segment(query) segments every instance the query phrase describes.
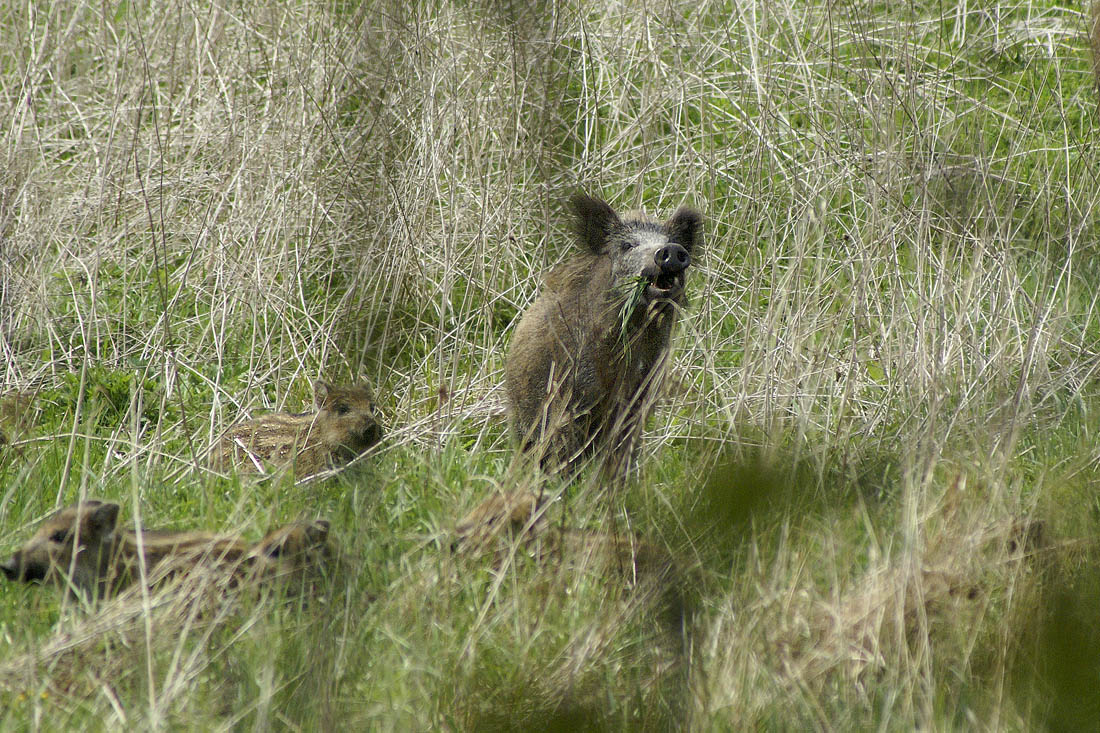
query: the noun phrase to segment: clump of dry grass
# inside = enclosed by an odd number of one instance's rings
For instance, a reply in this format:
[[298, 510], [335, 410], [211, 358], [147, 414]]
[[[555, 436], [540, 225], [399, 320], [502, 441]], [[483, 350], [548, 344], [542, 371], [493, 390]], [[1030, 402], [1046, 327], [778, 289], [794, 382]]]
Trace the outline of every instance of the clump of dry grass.
[[[814, 567], [831, 560], [801, 556], [794, 544], [775, 559], [779, 565], [752, 581], [752, 599], [744, 606], [732, 598], [718, 609], [700, 644], [705, 661], [696, 684], [709, 718], [725, 719], [725, 711], [735, 711], [731, 720], [746, 724], [770, 719], [789, 704], [796, 715], [827, 724], [836, 722], [840, 714], [849, 722], [934, 717], [921, 690], [946, 674], [966, 675], [995, 656], [1002, 696], [1005, 692], [1005, 668], [1019, 651], [1007, 634], [989, 631], [1005, 623], [1006, 609], [1033, 603], [1045, 569], [1052, 563], [1052, 547], [1042, 520], [1008, 514], [1000, 501], [984, 502], [971, 494], [1007, 498], [1004, 487], [969, 486], [961, 473], [943, 490], [929, 495], [930, 502], [909, 520], [904, 536], [879, 538], [863, 568], [854, 573], [838, 567], [828, 572], [837, 584], [826, 589], [814, 582]], [[885, 702], [880, 693], [887, 686], [899, 694]]]
[[[144, 688], [155, 708], [149, 711], [152, 720], [161, 719], [194, 691], [194, 685], [214, 661], [230, 627], [240, 631], [262, 622], [266, 610], [262, 604], [240, 605], [246, 589], [233, 583], [230, 573], [211, 570], [178, 575], [152, 589], [132, 588], [94, 610], [72, 607], [63, 615], [64, 623], [43, 643], [5, 660], [0, 669], [0, 692], [9, 702], [35, 696], [52, 699], [63, 708], [81, 699], [104, 701], [119, 722], [126, 721], [134, 692]], [[166, 669], [154, 668], [154, 659], [169, 659]]]

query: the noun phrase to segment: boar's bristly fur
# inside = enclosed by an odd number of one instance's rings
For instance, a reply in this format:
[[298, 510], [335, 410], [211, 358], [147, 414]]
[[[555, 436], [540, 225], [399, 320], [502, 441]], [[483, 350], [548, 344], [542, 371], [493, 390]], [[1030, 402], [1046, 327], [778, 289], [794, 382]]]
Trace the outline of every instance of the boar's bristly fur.
[[518, 323], [505, 366], [505, 381], [512, 428], [524, 449], [535, 453], [545, 469], [576, 468], [585, 458], [602, 452], [611, 467], [624, 467], [630, 459], [652, 402], [656, 380], [668, 352], [673, 325], [685, 302], [684, 289], [686, 271], [701, 249], [701, 214], [689, 208], [681, 208], [664, 224], [638, 211], [619, 216], [605, 201], [578, 193], [572, 200], [576, 236], [581, 251], [550, 272], [540, 295]]

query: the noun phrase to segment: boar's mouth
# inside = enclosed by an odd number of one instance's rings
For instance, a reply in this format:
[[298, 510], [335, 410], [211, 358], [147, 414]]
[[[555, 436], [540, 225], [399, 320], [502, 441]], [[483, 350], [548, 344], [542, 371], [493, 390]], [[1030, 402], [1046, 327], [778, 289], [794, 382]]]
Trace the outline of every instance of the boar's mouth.
[[646, 288], [646, 295], [649, 300], [667, 300], [676, 298], [682, 293], [684, 285], [684, 272], [674, 273], [662, 272], [652, 278]]

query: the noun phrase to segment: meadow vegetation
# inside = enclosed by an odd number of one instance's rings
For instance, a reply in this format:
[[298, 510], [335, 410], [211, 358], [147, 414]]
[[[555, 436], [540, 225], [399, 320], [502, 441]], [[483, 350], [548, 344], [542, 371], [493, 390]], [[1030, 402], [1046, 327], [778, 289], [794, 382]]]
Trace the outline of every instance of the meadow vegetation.
[[[1100, 530], [1100, 257], [1100, 145], [1092, 15], [1059, 2], [971, 3], [570, 2], [489, 0], [88, 3], [0, 5], [0, 157], [0, 525], [0, 553], [15, 549], [51, 510], [91, 496], [122, 503], [122, 522], [260, 535], [281, 522], [325, 517], [342, 548], [339, 566], [311, 600], [242, 593], [196, 605], [170, 588], [87, 608], [49, 588], [0, 586], [0, 724], [5, 730], [160, 729], [418, 730], [1071, 729], [1100, 718], [1097, 547]], [[567, 482], [541, 478], [518, 461], [502, 415], [503, 360], [517, 316], [536, 298], [542, 273], [570, 254], [566, 199], [579, 188], [663, 219], [684, 203], [704, 212], [705, 247], [691, 274], [667, 394], [647, 427], [637, 471], [610, 496], [592, 469]], [[371, 384], [386, 426], [385, 439], [345, 470], [306, 481], [226, 476], [205, 468], [206, 450], [229, 425], [271, 410], [307, 410], [315, 378]], [[578, 562], [547, 568], [517, 548], [500, 564], [450, 552], [455, 522], [492, 491], [526, 489], [554, 494], [551, 522], [631, 533], [670, 552], [682, 574], [660, 602]]]

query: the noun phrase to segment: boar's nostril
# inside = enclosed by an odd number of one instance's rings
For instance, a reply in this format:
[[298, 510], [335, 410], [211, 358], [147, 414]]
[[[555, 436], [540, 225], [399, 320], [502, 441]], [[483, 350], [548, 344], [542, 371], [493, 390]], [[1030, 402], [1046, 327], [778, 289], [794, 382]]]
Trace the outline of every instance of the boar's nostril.
[[677, 273], [686, 269], [690, 263], [690, 255], [684, 247], [678, 244], [671, 243], [662, 247], [655, 253], [654, 258], [655, 262], [662, 271], [666, 273]]

